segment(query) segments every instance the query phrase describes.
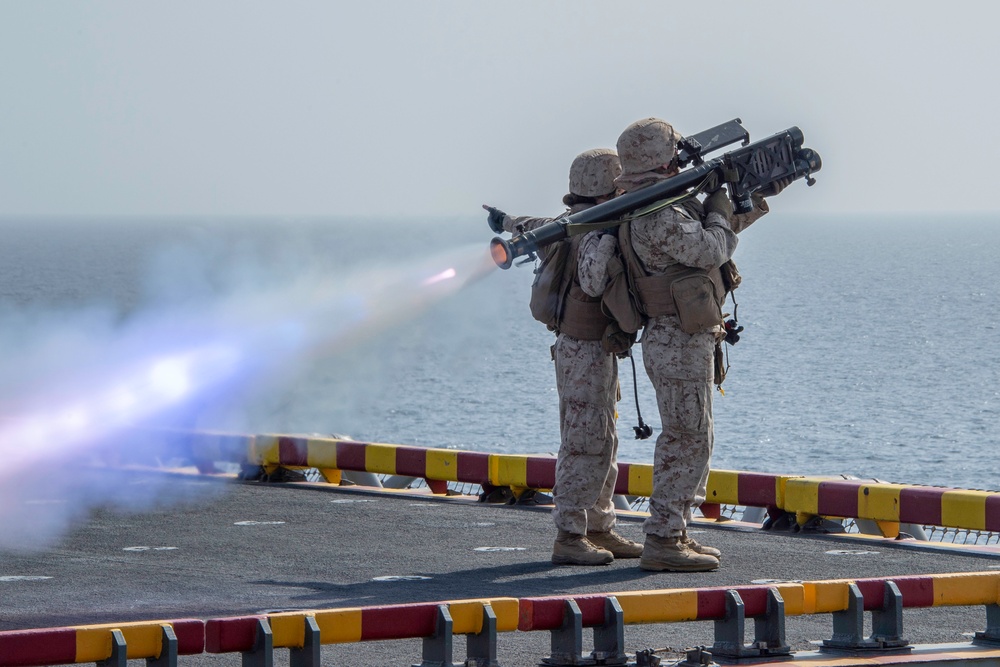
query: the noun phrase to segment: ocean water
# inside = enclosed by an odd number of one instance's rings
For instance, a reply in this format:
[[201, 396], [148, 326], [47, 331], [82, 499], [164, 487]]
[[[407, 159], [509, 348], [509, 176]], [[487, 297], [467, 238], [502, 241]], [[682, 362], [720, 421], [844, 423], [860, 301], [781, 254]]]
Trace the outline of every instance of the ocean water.
[[[60, 382], [84, 361], [57, 343], [68, 337], [107, 345], [107, 358], [115, 357], [115, 332], [138, 320], [174, 322], [220, 313], [235, 332], [268, 321], [274, 303], [264, 296], [276, 287], [321, 277], [352, 286], [357, 312], [344, 314], [338, 329], [359, 328], [356, 336], [332, 335], [320, 354], [300, 355], [288, 348], [272, 369], [186, 407], [179, 426], [252, 432], [340, 434], [367, 441], [512, 453], [554, 453], [558, 447], [558, 409], [549, 347], [553, 337], [527, 313], [531, 266], [491, 271], [445, 299], [424, 301], [407, 296], [406, 316], [365, 323], [368, 297], [387, 298], [384, 283], [375, 291], [373, 277], [385, 275], [390, 294], [418, 295], [419, 287], [401, 283], [396, 270], [422, 260], [448, 262], [482, 255], [492, 234], [475, 211], [466, 219], [97, 219], [0, 221], [0, 337], [7, 363], [0, 363], [0, 416], [16, 416], [19, 396]], [[716, 441], [713, 468], [792, 474], [851, 475], [888, 481], [1000, 490], [996, 457], [1000, 447], [999, 295], [993, 281], [1000, 263], [1000, 217], [796, 217], [774, 213], [743, 233], [735, 258], [745, 279], [736, 293], [743, 339], [729, 350], [730, 374], [715, 401]], [[621, 461], [650, 462], [654, 440], [635, 441], [631, 427], [636, 423], [631, 366], [623, 360], [619, 429]], [[638, 395], [642, 418], [658, 433], [660, 420], [637, 346]], [[34, 379], [15, 360], [47, 358], [48, 362]], [[103, 377], [96, 377], [89, 390], [99, 391]]]

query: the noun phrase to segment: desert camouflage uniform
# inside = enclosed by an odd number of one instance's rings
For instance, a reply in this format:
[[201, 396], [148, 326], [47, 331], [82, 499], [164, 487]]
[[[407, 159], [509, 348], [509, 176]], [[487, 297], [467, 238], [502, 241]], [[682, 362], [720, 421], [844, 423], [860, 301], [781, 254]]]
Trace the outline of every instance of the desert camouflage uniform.
[[[682, 537], [695, 507], [704, 502], [714, 438], [712, 412], [713, 350], [722, 327], [714, 327], [692, 334], [683, 333], [676, 314], [650, 317], [641, 335], [644, 364], [656, 393], [662, 428], [655, 445], [650, 516], [644, 524], [644, 532], [666, 538]], [[724, 216], [714, 212], [708, 214], [703, 222], [692, 218], [678, 206], [631, 221], [632, 247], [649, 274], [659, 274], [678, 264], [708, 270], [716, 269], [733, 256], [738, 239]], [[617, 142], [624, 172], [615, 183], [623, 192], [632, 192], [670, 176], [654, 171], [667, 162], [679, 137], [668, 124], [655, 118], [632, 124]]]
[[[695, 507], [704, 502], [713, 444], [712, 395], [714, 346], [721, 329], [716, 327], [693, 334], [684, 333], [675, 314], [650, 318], [643, 331], [641, 343], [645, 368], [656, 392], [662, 427], [654, 452], [653, 493], [650, 499], [650, 518], [644, 523], [644, 531], [664, 537], [677, 537], [683, 533]], [[674, 208], [632, 222], [633, 248], [651, 274], [661, 273], [669, 266], [679, 264], [706, 269], [717, 268], [731, 257], [738, 240], [721, 214], [709, 213], [704, 226]]]
[[[617, 359], [602, 350], [600, 341], [581, 340], [560, 332], [552, 348], [560, 410], [560, 445], [556, 467], [553, 520], [559, 530], [583, 536], [590, 532], [608, 532], [615, 526], [616, 520], [613, 504], [613, 495], [618, 473], [617, 460], [618, 441], [615, 422], [618, 391]], [[515, 233], [522, 229], [527, 232], [554, 219], [519, 216], [505, 216], [503, 224], [505, 230]], [[583, 276], [583, 243], [573, 239], [579, 245], [578, 257], [580, 262], [579, 279]], [[567, 215], [589, 208], [590, 204], [580, 204], [569, 209]], [[588, 285], [581, 283], [584, 291], [588, 292]]]

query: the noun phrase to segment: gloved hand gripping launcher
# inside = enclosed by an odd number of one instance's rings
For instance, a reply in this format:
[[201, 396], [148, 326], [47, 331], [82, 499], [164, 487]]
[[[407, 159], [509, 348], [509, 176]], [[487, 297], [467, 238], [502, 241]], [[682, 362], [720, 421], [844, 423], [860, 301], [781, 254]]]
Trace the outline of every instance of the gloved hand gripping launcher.
[[[814, 185], [813, 173], [821, 169], [820, 154], [803, 146], [803, 133], [795, 126], [751, 144], [749, 135], [738, 118], [679, 141], [677, 159], [681, 172], [670, 178], [544, 225], [506, 240], [496, 237], [491, 242], [490, 250], [493, 260], [502, 269], [510, 268], [516, 258], [524, 256], [531, 260], [538, 249], [568, 237], [622, 224], [642, 213], [641, 209], [659, 202], [708, 188], [708, 183], [727, 183], [735, 213], [747, 213], [754, 207], [750, 196], [773, 184], [805, 178], [808, 185]], [[704, 155], [739, 141], [743, 146], [706, 162]]]

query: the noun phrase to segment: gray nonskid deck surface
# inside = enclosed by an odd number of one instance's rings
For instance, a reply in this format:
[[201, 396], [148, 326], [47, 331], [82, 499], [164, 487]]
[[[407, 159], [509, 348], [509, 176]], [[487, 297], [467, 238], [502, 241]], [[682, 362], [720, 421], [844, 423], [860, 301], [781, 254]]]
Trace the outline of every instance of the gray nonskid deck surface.
[[[722, 568], [712, 573], [645, 573], [631, 559], [596, 568], [553, 567], [549, 561], [554, 528], [546, 510], [441, 501], [411, 495], [367, 494], [345, 489], [225, 482], [178, 476], [171, 482], [191, 502], [140, 513], [99, 512], [51, 549], [30, 553], [0, 553], [0, 577], [33, 577], [28, 579], [0, 581], [0, 630], [145, 620], [237, 616], [269, 611], [349, 607], [501, 596], [519, 597], [751, 584], [765, 580], [813, 580], [989, 570], [1000, 566], [998, 558], [897, 548], [889, 541], [854, 543], [797, 535], [704, 528], [698, 539], [723, 550]], [[903, 634], [914, 643], [968, 642], [968, 634], [986, 627], [983, 607], [906, 609]], [[419, 663], [420, 641], [403, 641], [324, 646], [324, 664], [362, 665]], [[626, 626], [627, 650], [712, 644], [712, 622]], [[500, 663], [507, 665], [534, 664], [549, 651], [548, 632], [500, 634]], [[787, 618], [788, 642], [797, 650], [808, 650], [833, 633], [830, 615]], [[239, 664], [239, 655], [182, 657], [182, 664]], [[641, 522], [623, 519], [619, 531], [641, 541]], [[426, 576], [414, 581], [376, 581], [377, 577]], [[455, 659], [464, 659], [464, 640], [456, 637]], [[482, 547], [503, 547], [515, 550], [476, 550]], [[278, 650], [275, 664], [286, 662]]]

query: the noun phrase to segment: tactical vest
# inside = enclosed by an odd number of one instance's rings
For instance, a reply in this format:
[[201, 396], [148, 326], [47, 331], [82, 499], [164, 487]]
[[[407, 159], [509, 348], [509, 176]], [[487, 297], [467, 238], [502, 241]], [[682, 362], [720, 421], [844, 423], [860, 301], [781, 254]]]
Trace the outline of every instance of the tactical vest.
[[575, 236], [547, 247], [533, 284], [530, 304], [533, 317], [547, 325], [550, 330], [571, 336], [579, 340], [596, 341], [601, 339], [611, 320], [601, 309], [601, 297], [592, 297], [584, 292], [578, 281], [578, 254], [582, 236]]
[[[618, 228], [619, 249], [624, 263], [620, 269], [609, 264], [609, 272], [612, 283], [605, 293], [604, 306], [620, 322], [624, 331], [635, 331], [650, 317], [676, 315], [680, 319], [682, 331], [693, 334], [723, 323], [721, 308], [727, 293], [739, 284], [739, 275], [731, 261], [724, 265], [725, 271], [718, 269], [705, 270], [678, 264], [667, 267], [662, 273], [650, 274], [634, 250], [630, 225], [624, 224]], [[695, 199], [685, 203], [681, 206], [697, 220], [702, 216], [701, 205]]]

